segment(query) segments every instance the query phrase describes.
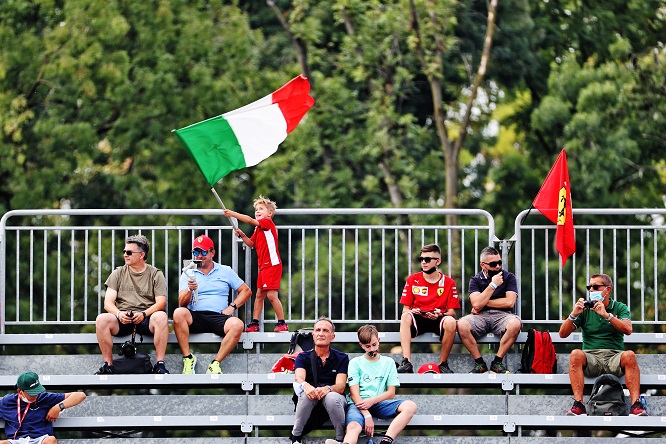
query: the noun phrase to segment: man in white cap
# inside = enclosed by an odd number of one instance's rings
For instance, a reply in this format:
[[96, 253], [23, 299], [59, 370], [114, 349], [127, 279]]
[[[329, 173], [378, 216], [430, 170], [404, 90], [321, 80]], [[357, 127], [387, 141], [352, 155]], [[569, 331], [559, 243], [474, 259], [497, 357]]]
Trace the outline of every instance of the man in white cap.
[[1, 440], [0, 444], [54, 444], [58, 442], [53, 435], [53, 422], [58, 418], [60, 413], [65, 409], [79, 404], [86, 398], [86, 394], [82, 392], [58, 393], [47, 392], [40, 382], [37, 374], [33, 372], [23, 372], [18, 378], [15, 386], [17, 393], [9, 394], [0, 399], [0, 418], [5, 421], [5, 430], [6, 440]]
[[[233, 349], [238, 343], [245, 326], [243, 321], [234, 315], [235, 310], [251, 298], [251, 290], [237, 274], [228, 266], [214, 262], [215, 250], [214, 243], [208, 236], [200, 235], [193, 240], [192, 258], [202, 262], [193, 272], [193, 279], [184, 272], [179, 279], [178, 307], [173, 313], [174, 329], [183, 357], [183, 374], [195, 374], [196, 357], [191, 353], [189, 342], [189, 334], [211, 332], [223, 337], [220, 347], [214, 359], [208, 366], [206, 374], [222, 374], [220, 363]], [[229, 298], [230, 290], [235, 290], [236, 296]], [[197, 292], [196, 299], [193, 295]]]

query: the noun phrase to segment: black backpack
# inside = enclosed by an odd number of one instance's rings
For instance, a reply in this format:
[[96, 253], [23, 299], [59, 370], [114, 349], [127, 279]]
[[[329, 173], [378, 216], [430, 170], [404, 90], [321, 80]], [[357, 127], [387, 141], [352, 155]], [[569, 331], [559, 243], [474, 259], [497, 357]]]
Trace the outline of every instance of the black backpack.
[[313, 328], [304, 328], [300, 329], [293, 333], [290, 339], [290, 345], [287, 354], [292, 354], [313, 349], [314, 347]]
[[596, 380], [589, 399], [587, 413], [592, 416], [627, 416], [627, 409], [623, 387], [619, 379], [615, 376], [611, 374], [602, 374]]

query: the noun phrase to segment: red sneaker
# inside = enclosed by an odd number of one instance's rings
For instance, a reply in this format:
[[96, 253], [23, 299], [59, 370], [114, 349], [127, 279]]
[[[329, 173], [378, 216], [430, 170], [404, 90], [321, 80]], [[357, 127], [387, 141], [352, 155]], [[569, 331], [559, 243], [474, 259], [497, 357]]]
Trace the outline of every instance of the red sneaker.
[[260, 327], [258, 323], [252, 323], [248, 324], [245, 330], [247, 332], [258, 332], [260, 331]]
[[629, 415], [632, 416], [648, 416], [648, 415], [647, 411], [643, 408], [643, 406], [640, 401], [637, 400], [637, 401], [632, 404]]
[[575, 400], [573, 406], [566, 413], [567, 416], [586, 416], [587, 414], [585, 405], [582, 402]]
[[286, 323], [280, 323], [275, 327], [274, 332], [287, 332], [289, 331], [288, 326]]

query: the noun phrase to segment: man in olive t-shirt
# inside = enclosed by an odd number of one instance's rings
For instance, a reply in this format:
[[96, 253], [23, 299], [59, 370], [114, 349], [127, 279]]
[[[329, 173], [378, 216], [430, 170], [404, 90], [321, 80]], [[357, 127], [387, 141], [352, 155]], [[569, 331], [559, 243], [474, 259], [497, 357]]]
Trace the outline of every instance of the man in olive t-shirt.
[[115, 269], [105, 283], [107, 287], [104, 300], [104, 308], [106, 312], [98, 315], [96, 321], [96, 333], [104, 363], [96, 374], [113, 374], [113, 336], [131, 334], [135, 326], [137, 334], [153, 336], [157, 361], [153, 369], [154, 373], [162, 374], [169, 373], [165, 367], [164, 360], [168, 338], [168, 317], [166, 311], [166, 282], [163, 273], [158, 269], [146, 263], [146, 259], [149, 249], [149, 242], [145, 236], [138, 235], [128, 237], [123, 251], [125, 264]]

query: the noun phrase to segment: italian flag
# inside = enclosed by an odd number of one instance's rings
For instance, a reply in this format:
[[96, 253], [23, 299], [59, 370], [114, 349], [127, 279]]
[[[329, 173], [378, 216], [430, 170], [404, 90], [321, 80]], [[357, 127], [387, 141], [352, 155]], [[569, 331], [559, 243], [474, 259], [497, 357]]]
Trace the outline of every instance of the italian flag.
[[278, 146], [296, 126], [314, 103], [314, 99], [309, 95], [310, 85], [306, 77], [300, 75], [269, 95], [240, 108], [189, 126], [173, 131], [187, 150], [191, 154], [208, 183], [211, 187], [222, 178], [232, 171], [256, 165], [277, 151]]

